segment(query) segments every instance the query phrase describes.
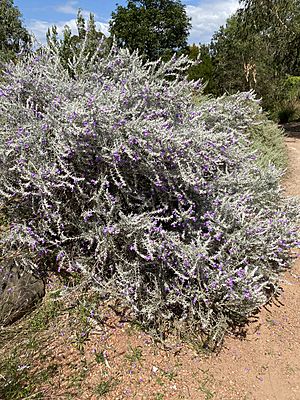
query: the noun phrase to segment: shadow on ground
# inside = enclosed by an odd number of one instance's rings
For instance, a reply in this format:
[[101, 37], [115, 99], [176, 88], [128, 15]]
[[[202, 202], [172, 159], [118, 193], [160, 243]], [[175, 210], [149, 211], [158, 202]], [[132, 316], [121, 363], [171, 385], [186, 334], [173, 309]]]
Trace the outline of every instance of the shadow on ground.
[[287, 136], [290, 137], [296, 138], [300, 138], [300, 121], [296, 121], [298, 122], [292, 122], [284, 124], [281, 125], [281, 126], [284, 130], [285, 131]]

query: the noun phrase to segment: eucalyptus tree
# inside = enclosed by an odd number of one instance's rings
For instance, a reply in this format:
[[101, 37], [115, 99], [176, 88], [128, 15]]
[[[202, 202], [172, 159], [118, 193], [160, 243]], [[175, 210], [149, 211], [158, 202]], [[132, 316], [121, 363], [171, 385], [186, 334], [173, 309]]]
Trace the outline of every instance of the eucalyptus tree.
[[287, 73], [291, 75], [300, 75], [300, 0], [242, 0], [243, 10], [240, 14], [243, 24], [241, 32], [244, 36], [250, 36], [254, 34], [259, 34], [270, 48], [270, 54], [273, 58], [273, 62], [279, 73]]
[[282, 37], [277, 30], [277, 37], [267, 19], [261, 21], [261, 16], [255, 17], [254, 10], [245, 5], [245, 7], [239, 10], [227, 20], [226, 25], [221, 27], [213, 36], [210, 46], [210, 53], [212, 58], [213, 70], [213, 79], [215, 83], [215, 94], [221, 95], [225, 92], [233, 93], [237, 91], [242, 91], [254, 89], [262, 99], [264, 108], [271, 110], [276, 108], [284, 96], [284, 81], [288, 73], [297, 74], [297, 66], [299, 66], [299, 62], [297, 58], [298, 47], [290, 51], [287, 56], [285, 46], [289, 46], [287, 42], [283, 42]]

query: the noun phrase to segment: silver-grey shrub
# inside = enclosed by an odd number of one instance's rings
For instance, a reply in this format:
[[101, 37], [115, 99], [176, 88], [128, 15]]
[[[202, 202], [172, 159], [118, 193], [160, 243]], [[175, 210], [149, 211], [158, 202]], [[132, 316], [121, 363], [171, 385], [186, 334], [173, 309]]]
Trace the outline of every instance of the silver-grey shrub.
[[31, 56], [15, 65], [8, 65], [0, 90], [1, 135], [0, 142], [0, 184], [1, 206], [10, 222], [10, 227], [2, 239], [2, 259], [13, 258], [20, 269], [40, 274], [54, 267], [59, 271], [76, 272], [93, 283], [103, 295], [121, 299], [146, 326], [157, 328], [179, 326], [207, 334], [213, 343], [218, 342], [228, 327], [242, 324], [278, 290], [278, 274], [290, 265], [290, 251], [297, 243], [296, 221], [298, 207], [295, 201], [284, 199], [279, 184], [281, 173], [274, 167], [260, 169], [246, 133], [249, 127], [258, 121], [260, 110], [252, 93], [243, 93], [194, 105], [193, 96], [200, 86], [199, 82], [187, 82], [182, 73], [187, 66], [186, 58], [174, 59], [165, 64], [153, 63], [144, 64], [139, 56], [112, 47], [111, 52], [99, 61], [87, 64], [81, 55], [71, 65], [72, 79], [62, 66], [55, 51], [46, 48], [38, 55]]

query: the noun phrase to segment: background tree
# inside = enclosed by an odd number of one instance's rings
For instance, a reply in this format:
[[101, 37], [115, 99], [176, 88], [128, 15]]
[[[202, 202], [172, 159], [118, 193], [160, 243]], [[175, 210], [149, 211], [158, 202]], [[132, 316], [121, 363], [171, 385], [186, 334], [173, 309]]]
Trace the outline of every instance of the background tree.
[[216, 91], [215, 87], [214, 78], [213, 74], [214, 68], [212, 61], [212, 57], [211, 57], [209, 45], [203, 44], [198, 45], [194, 44], [187, 47], [187, 49], [183, 52], [188, 55], [191, 60], [199, 60], [199, 63], [194, 65], [189, 68], [188, 73], [188, 80], [195, 80], [201, 79], [205, 86], [203, 90], [204, 94], [211, 93]]
[[26, 28], [22, 25], [21, 14], [18, 8], [14, 4], [13, 0], [0, 0], [0, 63], [5, 62], [15, 57], [17, 53], [28, 50], [30, 47], [32, 42], [31, 37]]
[[[265, 8], [257, 9], [249, 3], [227, 20], [226, 25], [221, 27], [213, 36], [210, 46], [210, 52], [213, 68], [214, 94], [221, 95], [225, 92], [233, 93], [239, 91], [254, 89], [262, 100], [262, 106], [275, 116], [288, 106], [290, 114], [295, 105], [291, 109], [291, 99], [287, 94], [285, 82], [289, 74], [298, 75], [300, 62], [298, 53], [300, 48], [297, 44], [294, 49], [291, 42], [295, 43], [299, 20], [296, 11], [289, 14], [291, 19], [286, 22], [290, 27], [290, 37], [283, 38], [287, 33], [287, 29], [279, 11], [273, 10], [274, 16], [267, 18], [267, 10], [265, 18], [261, 18], [260, 11], [264, 16]], [[277, 27], [273, 29], [273, 25], [277, 22]], [[292, 29], [295, 34], [292, 39]], [[252, 3], [259, 4], [256, 0]], [[292, 3], [296, 0], [288, 0]], [[268, 1], [261, 0], [262, 3]]]
[[[77, 34], [73, 34], [69, 26], [65, 26], [62, 39], [58, 39], [58, 34], [57, 27], [55, 26], [48, 30], [46, 35], [48, 44], [52, 47], [56, 47], [59, 52], [61, 60], [63, 66], [70, 71], [70, 62], [73, 58], [73, 57], [78, 55], [80, 51], [84, 50], [88, 62], [96, 51], [101, 41], [105, 39], [104, 35], [101, 31], [97, 30], [94, 15], [90, 14], [88, 21], [85, 20], [80, 9], [78, 11], [76, 23], [77, 29]], [[83, 46], [83, 41], [86, 44]]]
[[234, 15], [228, 19], [225, 26], [221, 26], [217, 32], [213, 36], [210, 47], [210, 50], [214, 67], [214, 78], [216, 85], [216, 94], [221, 95], [225, 92], [233, 93], [239, 90], [247, 90], [249, 85], [247, 85], [244, 72], [244, 64], [249, 62], [248, 49], [248, 45], [240, 39], [239, 33], [239, 25], [237, 16]]
[[241, 0], [244, 7], [241, 16], [243, 23], [241, 32], [244, 37], [255, 34], [259, 34], [272, 50], [270, 53], [273, 57], [273, 61], [279, 72], [283, 72], [292, 75], [300, 75], [300, 0]]
[[213, 36], [210, 46], [210, 52], [214, 69], [214, 74], [215, 88], [217, 88], [216, 94], [221, 95], [225, 92], [233, 93], [237, 91], [244, 91], [254, 89], [262, 96], [268, 87], [271, 86], [269, 81], [266, 88], [266, 80], [276, 80], [276, 70], [272, 63], [270, 46], [259, 33], [254, 32], [246, 38], [241, 34], [243, 22], [241, 18], [241, 10], [228, 19], [225, 26], [221, 26], [219, 30]]
[[175, 52], [184, 48], [187, 46], [187, 38], [191, 27], [190, 20], [187, 16], [184, 5], [178, 0], [127, 0], [127, 7], [118, 6], [116, 12], [112, 12], [112, 17], [110, 23], [110, 33], [116, 38], [118, 46], [126, 47], [131, 51], [138, 49], [143, 56], [150, 60], [155, 60], [161, 57], [167, 58]]

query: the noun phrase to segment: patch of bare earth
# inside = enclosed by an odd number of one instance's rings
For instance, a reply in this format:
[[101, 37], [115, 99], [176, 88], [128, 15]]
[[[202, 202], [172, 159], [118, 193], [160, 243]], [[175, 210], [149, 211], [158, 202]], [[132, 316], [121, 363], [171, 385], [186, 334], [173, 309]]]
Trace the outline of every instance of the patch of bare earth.
[[[261, 311], [255, 320], [248, 325], [242, 338], [228, 336], [218, 354], [208, 354], [190, 345], [168, 342], [165, 347], [157, 343], [137, 326], [125, 321], [112, 310], [103, 311], [98, 323], [94, 322], [88, 325], [83, 324], [82, 331], [72, 330], [72, 324], [78, 326], [78, 316], [72, 316], [72, 307], [66, 309], [59, 320], [54, 320], [55, 326], [48, 326], [49, 335], [44, 338], [44, 346], [30, 364], [36, 371], [47, 370], [51, 371], [35, 390], [42, 399], [62, 399], [95, 400], [101, 398], [113, 400], [123, 399], [152, 400], [186, 399], [199, 400], [300, 400], [300, 260], [298, 259], [291, 270], [282, 277], [282, 293], [278, 299]], [[286, 142], [290, 156], [289, 170], [285, 183], [287, 195], [300, 195], [300, 127], [299, 136], [287, 137]]]

